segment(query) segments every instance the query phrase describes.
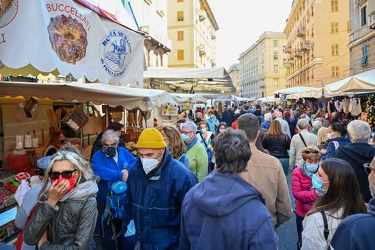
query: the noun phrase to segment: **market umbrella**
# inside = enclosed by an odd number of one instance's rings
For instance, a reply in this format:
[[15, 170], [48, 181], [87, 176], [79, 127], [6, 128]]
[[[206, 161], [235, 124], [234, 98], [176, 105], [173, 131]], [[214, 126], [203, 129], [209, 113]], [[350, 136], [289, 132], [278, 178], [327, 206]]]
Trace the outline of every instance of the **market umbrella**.
[[324, 91], [326, 94], [334, 96], [342, 95], [359, 94], [375, 92], [375, 68], [374, 70], [370, 70], [341, 80], [327, 85], [325, 86]]
[[306, 86], [296, 86], [294, 87], [288, 88], [274, 91], [274, 93], [280, 95], [280, 94], [285, 95], [295, 94], [301, 92], [301, 91], [314, 90], [318, 90], [319, 88], [310, 87]]
[[2, 76], [34, 75], [51, 73], [55, 75], [67, 75], [72, 74], [74, 78], [86, 78], [91, 82], [98, 81], [104, 83], [119, 84], [127, 86], [142, 87], [143, 83], [143, 66], [144, 58], [143, 54], [144, 42], [144, 35], [127, 28], [115, 21], [104, 18], [91, 9], [72, 0], [59, 0], [41, 1], [17, 0], [7, 5], [4, 12], [0, 17], [0, 72]]

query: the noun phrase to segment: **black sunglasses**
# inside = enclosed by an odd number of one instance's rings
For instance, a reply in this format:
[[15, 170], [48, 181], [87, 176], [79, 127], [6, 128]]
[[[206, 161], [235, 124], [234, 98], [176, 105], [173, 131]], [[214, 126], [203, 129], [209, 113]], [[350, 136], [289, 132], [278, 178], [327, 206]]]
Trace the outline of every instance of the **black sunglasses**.
[[372, 170], [375, 171], [375, 168], [372, 168], [370, 165], [370, 163], [366, 163], [364, 164], [363, 165], [364, 169], [367, 174], [370, 174]]
[[78, 170], [67, 170], [69, 171], [64, 171], [60, 173], [61, 172], [55, 172], [53, 171], [49, 172], [49, 177], [53, 180], [54, 180], [58, 179], [60, 175], [65, 179], [67, 179], [71, 177], [72, 177], [73, 172], [75, 172]]

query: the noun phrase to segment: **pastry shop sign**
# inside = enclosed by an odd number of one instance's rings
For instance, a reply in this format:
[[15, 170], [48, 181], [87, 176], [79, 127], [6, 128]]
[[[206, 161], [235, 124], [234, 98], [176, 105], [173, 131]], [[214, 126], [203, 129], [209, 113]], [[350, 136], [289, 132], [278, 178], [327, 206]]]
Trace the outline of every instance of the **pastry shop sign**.
[[144, 39], [143, 35], [100, 16], [95, 12], [76, 2], [69, 0], [0, 0], [0, 60], [4, 65], [0, 66], [0, 74], [6, 75], [11, 74], [36, 75], [40, 73], [51, 73], [63, 75], [71, 74], [76, 78], [86, 77], [90, 81], [98, 80], [105, 83], [129, 85], [140, 88], [143, 81], [143, 49]]

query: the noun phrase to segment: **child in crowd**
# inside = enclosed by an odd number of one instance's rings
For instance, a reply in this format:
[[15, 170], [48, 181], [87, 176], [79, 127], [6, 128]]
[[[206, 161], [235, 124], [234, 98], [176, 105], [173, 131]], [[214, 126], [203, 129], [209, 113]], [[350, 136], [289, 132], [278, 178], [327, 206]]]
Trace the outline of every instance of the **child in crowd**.
[[319, 163], [321, 160], [321, 154], [319, 149], [315, 146], [309, 146], [302, 150], [302, 157], [304, 162], [299, 166], [295, 168], [292, 174], [292, 193], [296, 200], [296, 220], [297, 230], [298, 236], [297, 249], [300, 249], [302, 241], [301, 242], [302, 222], [307, 212], [312, 208], [313, 202], [317, 199], [317, 195], [313, 187], [312, 182], [312, 177], [317, 171], [319, 167]]

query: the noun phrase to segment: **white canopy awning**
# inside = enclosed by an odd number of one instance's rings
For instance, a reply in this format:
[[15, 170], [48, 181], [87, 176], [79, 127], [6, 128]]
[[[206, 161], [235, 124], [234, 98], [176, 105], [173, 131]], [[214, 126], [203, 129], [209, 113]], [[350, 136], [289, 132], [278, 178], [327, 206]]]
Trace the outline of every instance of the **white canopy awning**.
[[126, 87], [101, 84], [64, 83], [34, 83], [6, 82], [0, 81], [0, 96], [8, 96], [17, 97], [15, 96], [46, 98], [55, 99], [63, 99], [67, 101], [77, 101], [83, 103], [91, 101], [96, 104], [107, 104], [111, 106], [123, 106], [127, 109], [134, 109], [138, 108], [144, 111], [151, 110], [156, 107], [160, 107], [166, 104], [178, 105], [177, 104], [174, 97], [166, 91], [160, 90], [148, 89], [130, 88]]
[[375, 92], [375, 69], [358, 74], [348, 77], [339, 81], [329, 84], [325, 86], [325, 93], [334, 96], [340, 95], [357, 94]]
[[314, 90], [318, 90], [321, 88], [317, 88], [305, 86], [296, 86], [294, 87], [288, 88], [275, 91], [275, 92], [273, 93], [281, 95], [279, 94], [287, 95], [294, 94], [298, 93], [302, 91]]
[[195, 103], [207, 103], [207, 98], [199, 94], [193, 94], [175, 93], [171, 93], [171, 95], [175, 98], [176, 102], [177, 102], [181, 104], [186, 102]]

